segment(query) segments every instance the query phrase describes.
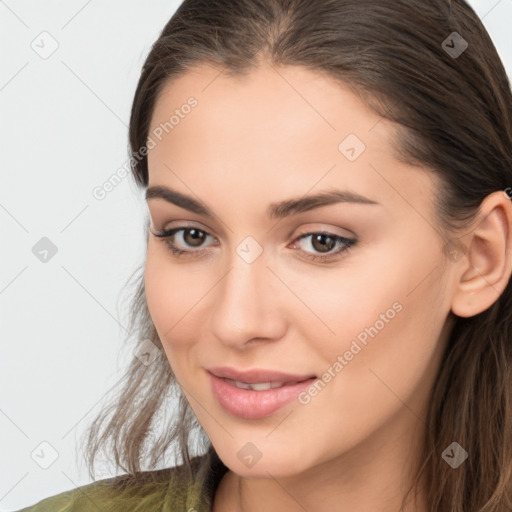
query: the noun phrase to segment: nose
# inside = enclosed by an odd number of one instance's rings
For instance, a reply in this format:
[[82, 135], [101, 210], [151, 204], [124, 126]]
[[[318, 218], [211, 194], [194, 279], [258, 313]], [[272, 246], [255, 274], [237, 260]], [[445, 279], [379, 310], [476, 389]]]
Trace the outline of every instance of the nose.
[[286, 331], [286, 319], [283, 313], [283, 306], [286, 299], [283, 294], [285, 288], [272, 271], [268, 268], [264, 253], [251, 263], [247, 263], [235, 253], [230, 260], [230, 267], [228, 272], [216, 287], [213, 298], [214, 305], [210, 320], [210, 331], [220, 342], [233, 348], [243, 349], [251, 342], [264, 340], [269, 341], [280, 339]]

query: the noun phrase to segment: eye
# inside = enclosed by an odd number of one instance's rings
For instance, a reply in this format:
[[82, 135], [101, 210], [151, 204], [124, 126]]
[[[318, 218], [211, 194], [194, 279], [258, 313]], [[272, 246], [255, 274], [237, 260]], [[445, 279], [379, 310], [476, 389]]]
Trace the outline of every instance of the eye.
[[[327, 232], [312, 232], [301, 235], [293, 242], [292, 247], [295, 248], [298, 242], [311, 238], [311, 240], [305, 245], [310, 247], [315, 251], [319, 251], [321, 254], [316, 254], [306, 251], [305, 257], [315, 261], [325, 261], [330, 260], [349, 250], [357, 242], [355, 239], [351, 239]], [[331, 251], [338, 244], [340, 244], [335, 251]]]
[[[178, 227], [152, 234], [157, 237], [162, 239], [173, 254], [178, 257], [183, 256], [199, 256], [207, 252], [207, 248], [203, 246], [208, 237], [214, 238], [211, 234], [194, 226], [180, 226]], [[314, 261], [326, 261], [331, 260], [349, 250], [352, 246], [356, 244], [357, 240], [344, 237], [328, 232], [310, 232], [300, 236], [293, 241], [291, 247], [295, 249], [298, 243], [311, 237], [309, 243], [301, 245], [311, 247], [317, 254], [311, 252], [303, 248], [304, 257]], [[181, 241], [177, 243], [174, 239], [179, 232]], [[186, 248], [194, 247], [198, 250], [191, 250]], [[332, 250], [337, 246], [337, 250]]]
[[[203, 253], [206, 249], [194, 250], [186, 250], [187, 245], [193, 247], [200, 247], [206, 238], [209, 237], [213, 238], [209, 233], [192, 226], [182, 226], [162, 231], [158, 233], [152, 233], [157, 237], [162, 238], [172, 253], [177, 256], [194, 253], [194, 255]], [[181, 244], [177, 244], [173, 239], [178, 232], [182, 232], [180, 237], [182, 240]], [[178, 245], [184, 246], [185, 249], [179, 247]]]

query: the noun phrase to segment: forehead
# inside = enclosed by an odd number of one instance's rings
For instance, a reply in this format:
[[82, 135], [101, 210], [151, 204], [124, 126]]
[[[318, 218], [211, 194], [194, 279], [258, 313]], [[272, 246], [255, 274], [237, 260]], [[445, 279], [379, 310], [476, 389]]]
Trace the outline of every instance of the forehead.
[[[150, 124], [152, 130], [167, 121], [174, 112], [184, 106], [191, 97], [196, 98], [198, 105], [191, 113], [201, 127], [208, 129], [215, 125], [216, 131], [209, 135], [219, 138], [223, 135], [244, 139], [246, 134], [250, 134], [255, 142], [262, 140], [269, 142], [269, 132], [281, 131], [281, 136], [276, 142], [282, 144], [284, 138], [301, 134], [313, 139], [320, 138], [328, 134], [337, 139], [348, 133], [354, 133], [375, 147], [377, 143], [382, 143], [382, 133], [389, 135], [390, 127], [375, 113], [370, 110], [345, 84], [326, 75], [298, 66], [279, 66], [263, 64], [242, 75], [230, 75], [215, 67], [203, 64], [166, 83], [157, 99]], [[174, 125], [172, 135], [178, 135], [180, 131]], [[183, 124], [195, 123], [193, 119]], [[245, 126], [242, 134], [238, 129]], [[260, 130], [264, 125], [267, 130]]]
[[[216, 67], [202, 64], [165, 85], [155, 105], [149, 131], [150, 137], [157, 129], [160, 139], [153, 137], [156, 144], [148, 154], [149, 184], [180, 184], [176, 177], [181, 176], [201, 194], [207, 194], [209, 183], [227, 191], [261, 193], [271, 201], [281, 199], [285, 190], [294, 195], [303, 195], [313, 187], [323, 189], [334, 186], [353, 190], [384, 203], [397, 200], [397, 193], [401, 189], [403, 194], [425, 193], [431, 187], [430, 178], [419, 170], [401, 163], [394, 156], [392, 141], [396, 136], [395, 125], [377, 115], [346, 85], [325, 75], [300, 67], [262, 65], [243, 76], [229, 76]], [[189, 109], [192, 99], [196, 106]]]

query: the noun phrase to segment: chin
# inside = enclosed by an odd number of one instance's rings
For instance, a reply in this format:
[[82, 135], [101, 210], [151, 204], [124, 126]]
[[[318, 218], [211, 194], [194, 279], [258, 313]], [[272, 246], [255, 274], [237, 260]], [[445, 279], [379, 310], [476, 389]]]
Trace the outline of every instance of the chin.
[[[271, 454], [267, 456], [263, 453], [259, 459], [251, 465], [251, 461], [247, 461], [247, 464], [240, 460], [237, 454], [232, 454], [228, 457], [224, 457], [222, 453], [218, 453], [224, 464], [232, 471], [241, 477], [250, 478], [267, 478], [271, 477], [280, 478], [292, 477], [308, 470], [314, 463], [309, 465], [305, 459], [300, 457], [300, 453], [293, 452], [291, 447], [285, 447], [285, 453], [281, 454], [274, 450]], [[244, 458], [242, 453], [241, 458]]]

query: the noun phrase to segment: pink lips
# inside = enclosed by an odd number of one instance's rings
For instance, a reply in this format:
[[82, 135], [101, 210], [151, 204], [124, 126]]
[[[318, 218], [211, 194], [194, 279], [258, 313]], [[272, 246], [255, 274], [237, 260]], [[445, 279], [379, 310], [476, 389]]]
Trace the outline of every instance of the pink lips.
[[[310, 375], [287, 374], [275, 371], [258, 369], [247, 371], [241, 371], [226, 367], [216, 367], [208, 369], [213, 393], [220, 404], [226, 411], [238, 417], [246, 419], [255, 419], [268, 416], [295, 398], [302, 391], [308, 388], [317, 377]], [[270, 382], [275, 383], [285, 383], [281, 387], [262, 390], [243, 389], [235, 386], [233, 382], [225, 381], [226, 378], [249, 384]]]

